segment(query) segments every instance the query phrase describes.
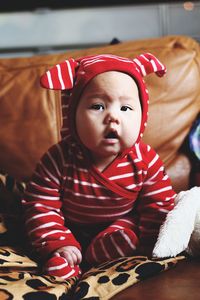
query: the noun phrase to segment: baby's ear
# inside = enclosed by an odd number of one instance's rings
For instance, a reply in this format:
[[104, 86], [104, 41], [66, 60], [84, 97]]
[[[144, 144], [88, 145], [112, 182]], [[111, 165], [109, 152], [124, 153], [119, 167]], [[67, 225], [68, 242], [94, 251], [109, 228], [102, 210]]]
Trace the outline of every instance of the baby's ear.
[[73, 88], [75, 75], [76, 73], [76, 69], [78, 65], [78, 62], [71, 58], [72, 59], [66, 60], [56, 65], [47, 71], [41, 76], [40, 81], [41, 86], [47, 89], [60, 90], [68, 90]]
[[[173, 257], [186, 250], [189, 244], [191, 237], [196, 225], [196, 218], [200, 211], [200, 187], [195, 187], [185, 192], [181, 192], [176, 196], [174, 209], [168, 213], [165, 221], [163, 225], [161, 226], [157, 241], [153, 250], [153, 256], [161, 258], [166, 257]], [[200, 241], [200, 231], [199, 233], [199, 243]], [[200, 250], [199, 253], [200, 256]]]
[[134, 59], [133, 60], [137, 67], [142, 77], [152, 73], [156, 73], [157, 76], [161, 77], [165, 75], [167, 70], [165, 65], [160, 62], [158, 58], [156, 58], [153, 54], [149, 53], [145, 53], [138, 56]]

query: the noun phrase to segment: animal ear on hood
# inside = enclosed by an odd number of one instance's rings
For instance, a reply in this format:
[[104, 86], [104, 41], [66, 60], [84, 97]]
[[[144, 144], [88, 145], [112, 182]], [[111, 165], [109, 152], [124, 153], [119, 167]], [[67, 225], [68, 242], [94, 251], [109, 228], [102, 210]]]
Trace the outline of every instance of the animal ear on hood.
[[65, 90], [72, 89], [74, 85], [74, 80], [76, 72], [76, 68], [78, 67], [79, 63], [73, 59], [71, 58], [68, 60], [66, 60], [56, 65], [46, 72], [41, 76], [40, 81], [41, 86], [47, 89], [60, 90]]
[[142, 54], [133, 59], [133, 61], [136, 65], [137, 70], [139, 71], [142, 77], [143, 77], [150, 74], [151, 73], [156, 73], [157, 76], [161, 77], [165, 75], [167, 70], [165, 65], [162, 64], [153, 54], [149, 53], [146, 53]]

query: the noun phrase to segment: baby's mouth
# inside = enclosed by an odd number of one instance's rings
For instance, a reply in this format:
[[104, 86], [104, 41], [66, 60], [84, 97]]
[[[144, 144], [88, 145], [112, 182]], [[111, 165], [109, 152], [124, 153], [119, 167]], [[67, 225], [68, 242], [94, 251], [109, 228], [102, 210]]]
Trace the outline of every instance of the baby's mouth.
[[107, 139], [119, 139], [119, 137], [117, 131], [111, 130], [105, 135], [106, 140]]

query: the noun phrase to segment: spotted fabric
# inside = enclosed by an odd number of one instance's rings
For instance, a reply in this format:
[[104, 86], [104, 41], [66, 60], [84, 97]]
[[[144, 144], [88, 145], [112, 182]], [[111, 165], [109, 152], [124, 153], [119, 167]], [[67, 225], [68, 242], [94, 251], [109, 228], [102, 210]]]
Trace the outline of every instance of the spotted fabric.
[[24, 254], [22, 250], [16, 248], [6, 247], [0, 247], [0, 299], [14, 299], [18, 300], [23, 299], [31, 300], [35, 299], [50, 300], [58, 299], [60, 300], [65, 299], [66, 296], [75, 284], [78, 278], [74, 277], [68, 280], [64, 280], [59, 277], [49, 276], [43, 274], [39, 268], [36, 262], [35, 262]]
[[37, 263], [32, 260], [25, 255], [21, 249], [19, 249], [11, 247], [3, 246], [5, 247], [0, 247], [0, 270], [3, 271], [1, 270], [12, 268], [12, 269], [17, 268], [15, 269], [21, 268], [30, 270], [35, 271], [35, 270], [37, 267]]
[[179, 260], [183, 260], [184, 256], [174, 258], [159, 260], [151, 260], [144, 256], [137, 256], [120, 258], [107, 263], [102, 264], [90, 270], [84, 274], [80, 280], [76, 276], [66, 280], [59, 277], [47, 275], [44, 275], [39, 269], [36, 263], [25, 255], [18, 249], [7, 247], [2, 247], [0, 250], [0, 299], [12, 299], [17, 300], [21, 299], [30, 300], [38, 299], [47, 300], [52, 300], [56, 299], [63, 300], [82, 300], [80, 299], [106, 300], [111, 298], [119, 292], [136, 283], [147, 278], [169, 269], [175, 266]]
[[184, 259], [186, 257], [181, 256], [174, 258], [159, 260], [151, 260], [144, 256], [134, 256], [130, 257], [126, 257], [122, 258], [106, 263], [102, 264], [95, 268], [93, 268], [88, 272], [83, 275], [82, 280], [78, 284], [75, 290], [73, 299], [76, 300], [86, 299], [97, 300], [106, 300], [110, 299], [121, 291], [125, 289], [138, 282], [160, 273], [169, 269], [175, 266], [177, 262]]
[[66, 296], [73, 285], [75, 281], [73, 278], [69, 280], [65, 281], [58, 277], [49, 276], [41, 275], [42, 276], [32, 274], [32, 273], [24, 271], [9, 271], [6, 273], [0, 273], [0, 299], [8, 299], [21, 300], [19, 299], [30, 300], [38, 299], [47, 300], [55, 300], [57, 299], [62, 300], [66, 299]]

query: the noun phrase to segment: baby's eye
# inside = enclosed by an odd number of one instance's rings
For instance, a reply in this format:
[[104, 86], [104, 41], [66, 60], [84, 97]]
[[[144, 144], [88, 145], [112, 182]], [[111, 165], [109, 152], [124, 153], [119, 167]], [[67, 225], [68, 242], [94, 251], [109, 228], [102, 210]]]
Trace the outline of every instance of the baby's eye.
[[101, 104], [94, 104], [90, 106], [90, 109], [96, 110], [100, 110], [100, 111], [104, 110], [104, 106]]
[[121, 109], [121, 111], [133, 110], [132, 107], [128, 106], [122, 106]]

